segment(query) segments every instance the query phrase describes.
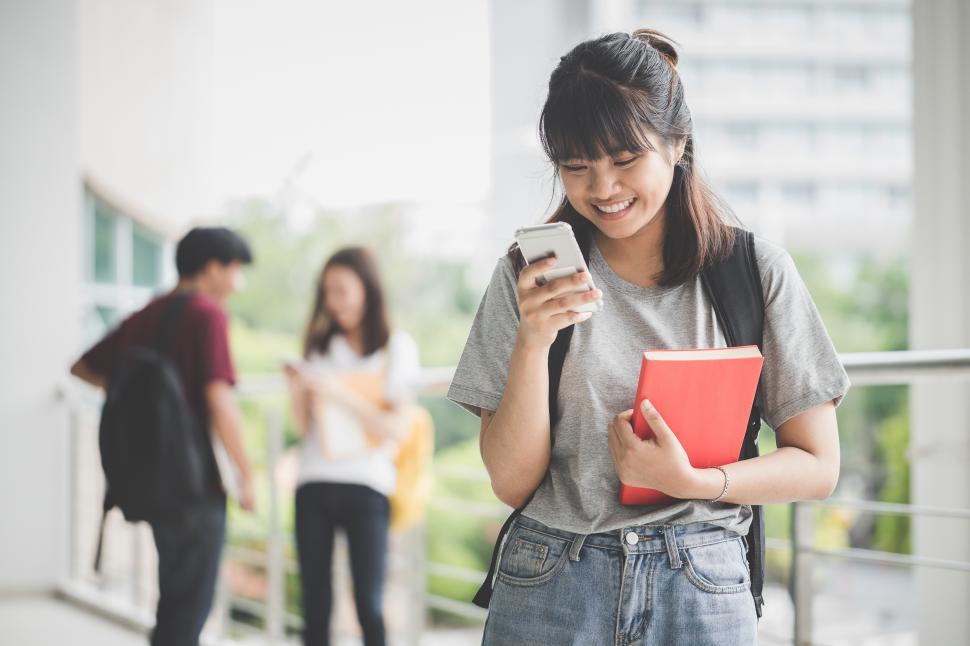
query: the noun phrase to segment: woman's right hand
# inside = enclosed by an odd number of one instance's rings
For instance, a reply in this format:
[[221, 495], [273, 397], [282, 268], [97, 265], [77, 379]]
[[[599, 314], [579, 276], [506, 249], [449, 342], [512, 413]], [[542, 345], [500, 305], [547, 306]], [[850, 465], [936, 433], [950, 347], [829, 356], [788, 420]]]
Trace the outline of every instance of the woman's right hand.
[[591, 280], [588, 271], [583, 271], [572, 275], [559, 278], [542, 285], [536, 283], [539, 276], [555, 267], [556, 258], [548, 258], [526, 266], [519, 275], [517, 286], [517, 296], [519, 311], [519, 320], [518, 340], [528, 347], [545, 349], [551, 346], [561, 329], [590, 318], [592, 312], [574, 312], [569, 310], [602, 298], [602, 292], [597, 289], [581, 293], [569, 294], [573, 290], [586, 284]]

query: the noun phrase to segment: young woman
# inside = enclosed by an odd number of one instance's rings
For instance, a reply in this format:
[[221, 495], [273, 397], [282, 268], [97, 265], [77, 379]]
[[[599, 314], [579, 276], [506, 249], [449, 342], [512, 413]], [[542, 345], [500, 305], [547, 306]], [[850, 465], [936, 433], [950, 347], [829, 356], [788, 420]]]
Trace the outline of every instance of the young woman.
[[385, 644], [382, 601], [388, 533], [389, 511], [388, 497], [395, 487], [394, 460], [397, 444], [406, 430], [405, 408], [414, 398], [420, 369], [417, 346], [405, 332], [390, 333], [381, 283], [372, 254], [363, 248], [346, 248], [335, 253], [322, 269], [304, 343], [304, 364], [288, 367], [295, 421], [304, 438], [299, 451], [299, 473], [296, 497], [296, 531], [303, 593], [304, 643], [308, 646], [328, 645], [332, 602], [331, 573], [334, 530], [341, 526], [347, 535], [356, 608], [366, 646]]
[[[591, 238], [588, 269], [598, 290], [576, 295], [563, 295], [589, 278], [584, 273], [538, 285], [536, 278], [555, 262], [535, 263], [518, 272], [514, 251], [499, 260], [473, 325], [448, 396], [481, 416], [480, 450], [497, 498], [515, 508], [525, 507], [508, 532], [500, 557], [484, 635], [484, 644], [753, 644], [757, 638], [757, 620], [743, 540], [752, 519], [751, 505], [825, 498], [834, 490], [839, 472], [839, 447], [835, 409], [850, 385], [815, 307], [787, 252], [758, 237], [754, 247], [765, 299], [762, 382], [763, 419], [776, 431], [777, 451], [716, 469], [693, 469], [677, 439], [648, 402], [642, 410], [657, 438], [641, 442], [632, 432], [630, 415], [644, 349], [725, 347], [726, 342], [698, 273], [730, 252], [733, 243], [732, 214], [705, 185], [696, 164], [692, 124], [672, 42], [660, 32], [642, 29], [632, 34], [618, 33], [581, 43], [562, 58], [552, 74], [540, 124], [541, 140], [562, 184], [565, 199], [550, 221], [564, 221]], [[554, 421], [549, 416], [549, 352], [559, 330], [575, 325], [562, 370]], [[666, 506], [623, 506], [618, 501], [619, 483], [662, 490], [680, 501]], [[601, 297], [605, 306], [601, 312], [577, 314], [569, 310]]]

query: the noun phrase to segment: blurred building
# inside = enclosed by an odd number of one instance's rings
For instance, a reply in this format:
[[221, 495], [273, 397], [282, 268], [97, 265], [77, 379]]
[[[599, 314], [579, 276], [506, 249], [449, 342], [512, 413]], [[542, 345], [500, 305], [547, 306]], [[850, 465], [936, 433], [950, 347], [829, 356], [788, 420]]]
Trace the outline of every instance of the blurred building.
[[694, 118], [700, 164], [745, 223], [775, 241], [801, 249], [896, 254], [906, 251], [912, 206], [911, 87], [911, 20], [908, 0], [831, 1], [726, 0], [604, 0], [600, 2], [495, 3], [494, 87], [495, 212], [509, 223], [500, 233], [508, 238], [516, 225], [537, 220], [554, 207], [552, 173], [538, 146], [536, 126], [549, 75], [561, 55], [584, 38], [642, 27], [658, 28], [680, 43], [680, 70]]
[[769, 0], [742, 2], [643, 0], [633, 3], [633, 23], [662, 29], [681, 42], [684, 55], [681, 70], [697, 126], [700, 157], [712, 178], [745, 222], [776, 240], [798, 248], [860, 252], [903, 253], [907, 242], [911, 208], [911, 20], [908, 0], [780, 2]]

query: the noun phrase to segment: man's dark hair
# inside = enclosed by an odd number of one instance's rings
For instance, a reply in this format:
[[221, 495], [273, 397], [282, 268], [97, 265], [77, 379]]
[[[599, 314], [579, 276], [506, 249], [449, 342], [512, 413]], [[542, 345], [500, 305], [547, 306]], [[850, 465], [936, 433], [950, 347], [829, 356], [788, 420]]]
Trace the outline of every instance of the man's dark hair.
[[196, 227], [191, 230], [179, 241], [176, 251], [176, 267], [180, 278], [190, 278], [199, 273], [210, 261], [215, 260], [224, 265], [237, 261], [246, 264], [253, 262], [252, 253], [246, 241], [230, 229], [223, 227]]

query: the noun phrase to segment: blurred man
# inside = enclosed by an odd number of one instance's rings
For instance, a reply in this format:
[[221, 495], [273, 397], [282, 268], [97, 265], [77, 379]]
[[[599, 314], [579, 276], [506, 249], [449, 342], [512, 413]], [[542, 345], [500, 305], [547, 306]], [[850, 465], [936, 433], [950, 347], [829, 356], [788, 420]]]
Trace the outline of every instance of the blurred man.
[[[232, 388], [237, 379], [229, 349], [225, 301], [243, 284], [242, 265], [252, 262], [251, 250], [242, 238], [227, 228], [194, 228], [177, 244], [176, 259], [179, 281], [174, 290], [153, 300], [88, 350], [71, 368], [72, 374], [109, 392], [109, 400], [119, 392], [131, 398], [131, 357], [150, 356], [155, 351], [171, 376], [167, 383], [179, 396], [169, 399], [186, 410], [185, 415], [168, 415], [156, 424], [163, 441], [191, 444], [189, 457], [198, 485], [191, 498], [167, 495], [168, 513], [132, 514], [123, 502], [126, 494], [143, 492], [116, 491], [123, 479], [113, 481], [106, 462], [105, 426], [102, 422], [102, 461], [109, 479], [106, 509], [117, 503], [129, 519], [146, 519], [150, 523], [159, 555], [159, 598], [156, 624], [151, 640], [153, 645], [194, 646], [210, 610], [225, 533], [226, 489], [238, 496], [241, 507], [252, 511], [253, 501], [250, 467], [242, 439], [241, 416]], [[210, 427], [232, 461], [237, 482], [230, 483], [225, 473], [221, 478], [209, 432]], [[127, 464], [137, 460], [159, 460], [164, 486], [181, 487], [165, 463], [165, 456], [143, 455], [108, 458]], [[134, 403], [135, 419], [146, 412], [155, 408]], [[165, 380], [143, 381], [153, 386], [136, 386], [147, 390]], [[136, 433], [149, 424], [133, 424]], [[172, 422], [170, 416], [190, 423]], [[140, 442], [151, 447], [158, 443]]]

